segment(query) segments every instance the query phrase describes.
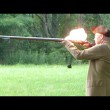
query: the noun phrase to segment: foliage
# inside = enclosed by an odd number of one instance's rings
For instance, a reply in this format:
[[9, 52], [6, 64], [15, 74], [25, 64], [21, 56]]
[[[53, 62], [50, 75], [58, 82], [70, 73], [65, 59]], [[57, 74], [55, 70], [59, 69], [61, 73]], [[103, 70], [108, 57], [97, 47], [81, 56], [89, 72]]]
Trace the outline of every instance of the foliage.
[[[109, 20], [110, 16], [110, 14], [0, 14], [0, 34], [3, 35], [23, 36], [31, 36], [46, 37], [63, 38], [67, 36], [71, 30], [79, 26], [83, 26], [87, 31], [88, 37], [88, 41], [93, 42], [94, 35], [91, 32], [91, 27], [97, 25], [101, 24], [105, 25], [110, 28]], [[71, 61], [71, 56], [69, 52], [64, 48], [64, 46], [58, 43], [49, 42], [25, 41], [27, 40], [22, 41], [14, 40], [4, 40], [0, 39], [0, 63], [3, 64], [29, 63], [38, 64], [62, 64], [70, 62], [73, 63], [84, 63], [87, 61], [76, 61], [73, 57]]]
[[19, 14], [13, 17], [13, 15], [9, 14], [5, 15], [5, 17], [2, 13], [1, 15], [2, 17], [0, 19], [0, 27], [1, 31], [0, 29], [0, 34], [9, 35], [17, 35], [15, 36], [19, 35], [20, 36], [21, 35], [28, 36], [32, 35], [28, 32], [30, 26], [33, 21], [31, 18], [26, 15], [23, 15]]

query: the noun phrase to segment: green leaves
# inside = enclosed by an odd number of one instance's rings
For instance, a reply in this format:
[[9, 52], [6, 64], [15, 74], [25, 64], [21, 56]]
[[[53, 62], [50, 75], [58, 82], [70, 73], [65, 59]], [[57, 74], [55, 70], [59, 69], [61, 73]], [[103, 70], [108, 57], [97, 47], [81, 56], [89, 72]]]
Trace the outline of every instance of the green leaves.
[[[71, 30], [77, 27], [81, 24], [83, 28], [87, 28], [88, 40], [89, 41], [92, 43], [94, 38], [94, 36], [92, 32], [91, 31], [91, 27], [95, 25], [102, 24], [108, 26], [106, 27], [110, 27], [109, 18], [110, 18], [110, 14], [68, 14], [70, 13], [64, 14], [51, 14], [53, 13], [47, 14], [38, 14], [34, 13], [36, 14], [0, 14], [0, 35], [4, 35], [23, 36], [49, 37], [60, 38], [66, 37], [69, 34]], [[23, 41], [9, 40], [5, 40], [7, 41], [0, 40], [0, 58], [2, 59], [4, 58], [5, 63], [10, 61], [11, 63], [11, 56], [9, 60], [9, 57], [10, 53], [14, 57], [19, 57], [15, 55], [14, 56], [13, 53], [17, 53], [19, 51], [26, 51], [23, 53], [28, 53], [29, 51], [33, 52], [33, 54], [37, 51], [44, 61], [45, 61], [46, 57], [43, 56], [49, 55], [48, 56], [48, 60], [47, 62], [55, 63], [57, 60], [51, 60], [54, 56], [56, 59], [60, 58], [60, 59], [61, 64], [68, 55], [65, 55], [68, 53], [66, 49], [60, 44], [51, 42], [45, 42], [27, 41]], [[23, 57], [22, 58], [22, 62], [25, 57], [26, 55], [24, 54], [25, 56]], [[6, 60], [6, 56], [8, 60], [7, 62]], [[22, 54], [22, 52], [18, 54]], [[28, 57], [25, 58], [29, 59]], [[14, 61], [17, 62], [18, 60]], [[59, 57], [61, 57], [62, 54], [62, 58]], [[18, 58], [13, 58], [16, 59]]]

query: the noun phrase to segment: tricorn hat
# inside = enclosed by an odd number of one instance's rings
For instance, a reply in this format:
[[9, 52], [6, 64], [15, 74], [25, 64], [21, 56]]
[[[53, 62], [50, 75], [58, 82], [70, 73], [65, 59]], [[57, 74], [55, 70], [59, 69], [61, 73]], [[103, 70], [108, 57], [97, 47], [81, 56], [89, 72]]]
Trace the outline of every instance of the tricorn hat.
[[92, 31], [95, 35], [95, 33], [99, 33], [105, 35], [106, 37], [110, 37], [110, 30], [108, 30], [108, 28], [102, 25], [98, 25], [100, 26], [95, 26], [91, 28]]

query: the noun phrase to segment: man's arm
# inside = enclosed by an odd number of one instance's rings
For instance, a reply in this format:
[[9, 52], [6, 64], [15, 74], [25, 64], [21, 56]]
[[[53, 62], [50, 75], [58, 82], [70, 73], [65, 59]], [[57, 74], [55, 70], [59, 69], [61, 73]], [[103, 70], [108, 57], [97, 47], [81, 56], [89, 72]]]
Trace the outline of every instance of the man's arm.
[[73, 55], [75, 59], [81, 60], [85, 59], [86, 60], [91, 60], [100, 58], [104, 56], [106, 52], [105, 53], [106, 49], [106, 46], [99, 44], [100, 45], [96, 45], [87, 49], [81, 50], [73, 43], [70, 41], [66, 40], [64, 44], [65, 44], [66, 49]]

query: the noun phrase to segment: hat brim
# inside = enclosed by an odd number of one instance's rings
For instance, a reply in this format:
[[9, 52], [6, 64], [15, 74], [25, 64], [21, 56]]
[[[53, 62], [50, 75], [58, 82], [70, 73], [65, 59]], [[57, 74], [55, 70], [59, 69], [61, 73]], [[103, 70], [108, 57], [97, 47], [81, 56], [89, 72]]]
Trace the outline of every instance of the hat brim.
[[96, 30], [98, 26], [95, 26], [91, 28], [91, 30], [94, 34], [97, 33]]
[[99, 33], [105, 35], [109, 32], [108, 31], [107, 27], [100, 25], [98, 26], [96, 26], [92, 27], [92, 31], [95, 35], [95, 33]]

